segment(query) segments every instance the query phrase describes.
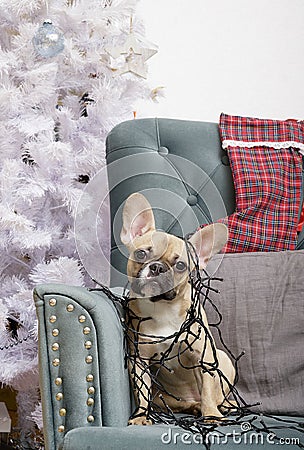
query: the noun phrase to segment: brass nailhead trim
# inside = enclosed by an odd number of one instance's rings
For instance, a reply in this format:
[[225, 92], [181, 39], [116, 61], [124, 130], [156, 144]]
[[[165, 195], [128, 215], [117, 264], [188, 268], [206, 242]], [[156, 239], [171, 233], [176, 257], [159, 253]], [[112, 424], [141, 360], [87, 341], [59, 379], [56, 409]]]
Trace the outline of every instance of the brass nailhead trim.
[[59, 345], [56, 341], [56, 343], [53, 343], [52, 346], [52, 350], [54, 351], [58, 351], [59, 349]]
[[58, 432], [62, 433], [63, 432], [65, 431], [65, 427], [62, 425], [61, 424], [58, 428]]
[[62, 384], [62, 378], [59, 377], [55, 379], [55, 383], [57, 386], [61, 386]]
[[59, 411], [59, 415], [62, 417], [66, 416], [66, 409], [65, 408], [61, 408]]
[[90, 327], [84, 327], [83, 330], [83, 334], [88, 335], [91, 331]]
[[95, 403], [93, 398], [88, 398], [87, 401], [87, 406], [93, 406], [94, 404]]
[[63, 393], [59, 392], [56, 394], [56, 400], [60, 401], [61, 400], [63, 399]]
[[80, 315], [78, 319], [80, 323], [84, 323], [86, 321], [86, 317], [84, 315]]
[[87, 391], [89, 395], [93, 395], [95, 392], [95, 388], [92, 386], [88, 388]]
[[55, 358], [52, 362], [52, 364], [54, 367], [58, 367], [60, 365], [60, 361], [59, 358]]
[[51, 323], [55, 323], [57, 319], [57, 316], [53, 315], [51, 315], [49, 319], [49, 320]]
[[56, 337], [59, 335], [59, 330], [57, 329], [53, 329], [52, 334], [55, 338]]
[[49, 305], [53, 307], [54, 306], [57, 304], [57, 300], [53, 298], [49, 300]]
[[93, 356], [92, 355], [88, 355], [85, 359], [85, 360], [87, 364], [91, 364], [93, 361]]
[[91, 349], [92, 347], [92, 342], [90, 341], [86, 341], [84, 344], [84, 345], [86, 349]]
[[74, 309], [74, 305], [70, 304], [68, 304], [66, 308], [66, 309], [68, 312], [72, 312]]
[[87, 419], [87, 421], [91, 423], [94, 422], [95, 419], [93, 415], [89, 415]]
[[88, 374], [86, 378], [87, 383], [88, 382], [92, 382], [94, 379], [94, 378], [93, 374]]

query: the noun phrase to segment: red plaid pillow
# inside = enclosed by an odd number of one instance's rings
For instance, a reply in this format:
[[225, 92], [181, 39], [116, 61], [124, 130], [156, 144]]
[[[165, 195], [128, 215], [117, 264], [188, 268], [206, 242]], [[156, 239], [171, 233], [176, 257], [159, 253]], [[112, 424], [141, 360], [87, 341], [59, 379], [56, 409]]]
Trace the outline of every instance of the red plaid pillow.
[[297, 240], [297, 231], [302, 179], [302, 156], [300, 152], [304, 152], [304, 122], [298, 122], [294, 120], [281, 121], [239, 117], [222, 114], [219, 125], [223, 148], [227, 149], [233, 176], [236, 194], [236, 212], [220, 221], [227, 224], [229, 231], [229, 239], [223, 251], [228, 252], [244, 252], [292, 250], [296, 248]]

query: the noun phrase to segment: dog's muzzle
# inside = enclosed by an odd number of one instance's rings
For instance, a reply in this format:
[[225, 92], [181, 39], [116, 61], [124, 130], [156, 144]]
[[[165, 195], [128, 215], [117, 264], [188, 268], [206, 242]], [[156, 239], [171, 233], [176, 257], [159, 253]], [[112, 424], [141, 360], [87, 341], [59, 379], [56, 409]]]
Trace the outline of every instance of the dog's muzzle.
[[149, 298], [153, 302], [161, 300], [172, 300], [176, 297], [176, 292], [174, 288], [174, 278], [169, 266], [165, 263], [160, 261], [152, 261], [143, 266], [131, 284], [133, 291], [143, 297]]

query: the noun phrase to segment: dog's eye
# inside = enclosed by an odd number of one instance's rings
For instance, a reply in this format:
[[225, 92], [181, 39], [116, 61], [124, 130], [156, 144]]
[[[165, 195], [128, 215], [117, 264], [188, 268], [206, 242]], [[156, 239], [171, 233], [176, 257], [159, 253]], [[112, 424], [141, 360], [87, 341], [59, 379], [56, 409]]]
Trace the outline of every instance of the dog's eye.
[[180, 272], [185, 271], [187, 267], [185, 263], [182, 261], [177, 261], [175, 265], [175, 267], [176, 271]]
[[136, 261], [140, 262], [144, 262], [146, 260], [147, 254], [145, 250], [139, 249], [134, 252], [134, 257]]

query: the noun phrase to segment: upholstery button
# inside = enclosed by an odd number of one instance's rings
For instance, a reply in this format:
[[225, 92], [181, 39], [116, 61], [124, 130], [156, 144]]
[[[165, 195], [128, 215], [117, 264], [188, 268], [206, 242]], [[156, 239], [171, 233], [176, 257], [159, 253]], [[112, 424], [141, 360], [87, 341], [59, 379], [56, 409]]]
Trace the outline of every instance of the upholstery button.
[[159, 147], [158, 151], [160, 155], [164, 156], [168, 154], [169, 152], [168, 148], [163, 146], [162, 146], [160, 147]]
[[196, 205], [198, 200], [196, 195], [189, 195], [187, 198], [187, 203], [191, 206], [192, 206]]
[[228, 166], [230, 165], [229, 159], [228, 155], [224, 155], [221, 157], [221, 161], [223, 165]]
[[188, 205], [193, 206], [197, 204], [197, 196], [195, 195], [189, 195], [189, 197], [187, 197], [187, 201]]

